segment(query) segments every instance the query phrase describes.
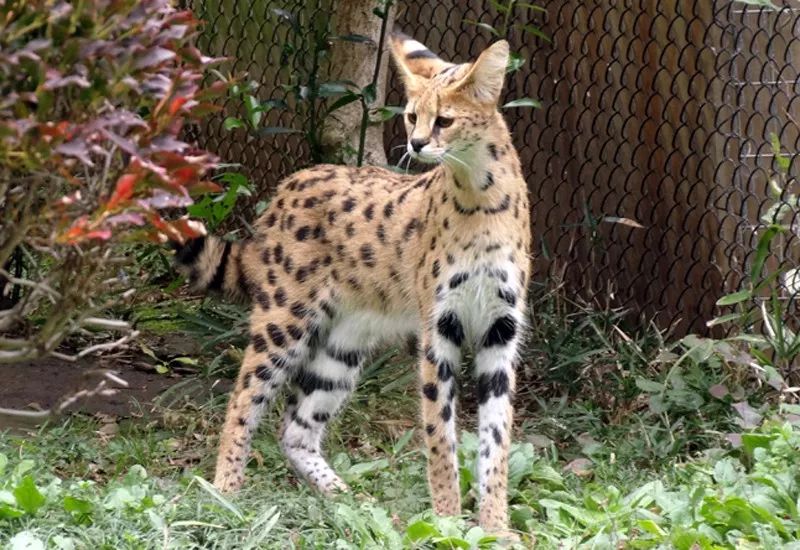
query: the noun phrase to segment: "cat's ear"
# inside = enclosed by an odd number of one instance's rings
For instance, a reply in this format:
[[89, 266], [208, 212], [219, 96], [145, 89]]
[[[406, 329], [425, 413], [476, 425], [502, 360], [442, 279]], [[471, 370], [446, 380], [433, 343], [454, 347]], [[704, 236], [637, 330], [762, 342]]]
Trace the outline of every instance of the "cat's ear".
[[499, 100], [504, 82], [509, 56], [509, 46], [507, 41], [501, 40], [496, 42], [483, 51], [476, 61], [472, 64], [464, 76], [447, 89], [459, 93], [466, 93], [479, 102], [495, 105]]
[[409, 95], [417, 93], [426, 85], [428, 80], [443, 70], [454, 64], [445, 62], [421, 43], [402, 33], [395, 31], [390, 36], [391, 53]]

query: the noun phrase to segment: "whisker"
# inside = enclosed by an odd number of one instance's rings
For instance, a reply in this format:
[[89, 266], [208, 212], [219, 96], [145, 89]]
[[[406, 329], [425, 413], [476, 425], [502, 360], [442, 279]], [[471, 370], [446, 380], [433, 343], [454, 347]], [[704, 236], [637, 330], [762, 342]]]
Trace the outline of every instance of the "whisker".
[[444, 158], [453, 160], [457, 162], [462, 165], [462, 166], [468, 170], [471, 170], [470, 166], [468, 165], [463, 161], [457, 157], [453, 155], [448, 152], [444, 152], [443, 156]]
[[410, 158], [410, 154], [407, 152], [405, 152], [401, 157], [398, 162], [396, 166], [398, 168], [402, 169], [402, 166], [401, 166], [404, 160], [408, 157]]
[[390, 153], [399, 148], [405, 148], [408, 146], [404, 143], [390, 148]]

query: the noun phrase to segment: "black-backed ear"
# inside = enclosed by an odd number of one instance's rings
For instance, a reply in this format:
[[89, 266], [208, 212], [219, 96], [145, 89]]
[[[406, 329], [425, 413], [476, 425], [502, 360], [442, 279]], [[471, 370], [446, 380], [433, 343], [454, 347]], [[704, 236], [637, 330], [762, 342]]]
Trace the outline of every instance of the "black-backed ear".
[[445, 62], [421, 43], [402, 33], [395, 31], [390, 35], [390, 45], [392, 56], [405, 85], [408, 94], [413, 95], [426, 85], [428, 80], [446, 68], [453, 66], [452, 63]]
[[507, 41], [501, 40], [496, 42], [483, 51], [464, 76], [447, 89], [451, 91], [470, 94], [478, 102], [495, 105], [499, 100], [503, 87], [509, 55], [509, 46]]

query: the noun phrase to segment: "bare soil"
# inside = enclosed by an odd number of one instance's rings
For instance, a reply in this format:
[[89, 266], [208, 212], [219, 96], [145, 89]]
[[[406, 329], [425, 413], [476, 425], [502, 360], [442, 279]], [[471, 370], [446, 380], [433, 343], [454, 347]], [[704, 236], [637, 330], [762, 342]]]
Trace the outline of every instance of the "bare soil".
[[[14, 409], [24, 411], [45, 411], [61, 403], [64, 399], [81, 391], [95, 389], [100, 381], [106, 380], [105, 388], [115, 390], [109, 395], [93, 395], [78, 399], [63, 411], [66, 413], [79, 413], [117, 418], [150, 416], [156, 403], [171, 387], [176, 390], [170, 399], [206, 400], [210, 392], [226, 392], [231, 384], [226, 380], [204, 380], [189, 372], [168, 372], [163, 374], [156, 372], [152, 359], [136, 352], [130, 351], [109, 357], [87, 358], [78, 362], [72, 362], [50, 357], [28, 362], [12, 364], [0, 364], [0, 409]], [[0, 411], [0, 430], [34, 428], [46, 421], [46, 417], [22, 417]], [[158, 344], [158, 348], [182, 353], [191, 352], [185, 342], [168, 340], [148, 343], [147, 345]], [[103, 375], [107, 371], [125, 381], [127, 386], [114, 382]]]

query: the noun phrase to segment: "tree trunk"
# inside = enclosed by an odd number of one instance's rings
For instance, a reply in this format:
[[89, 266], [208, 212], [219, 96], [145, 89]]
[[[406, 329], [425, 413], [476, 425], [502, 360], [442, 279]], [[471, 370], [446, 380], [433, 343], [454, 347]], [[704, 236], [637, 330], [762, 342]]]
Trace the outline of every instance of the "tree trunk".
[[[382, 19], [373, 13], [374, 8], [383, 6], [377, 0], [341, 0], [335, 4], [333, 30], [336, 36], [361, 35], [371, 38], [371, 42], [358, 42], [343, 40], [335, 40], [332, 47], [329, 79], [334, 80], [351, 80], [362, 88], [372, 83], [376, 66], [379, 48], [386, 48], [386, 44], [380, 44]], [[323, 144], [327, 154], [349, 164], [356, 164], [357, 160], [362, 118], [362, 103], [357, 101], [335, 110], [327, 120], [323, 136]], [[370, 124], [366, 131], [363, 164], [386, 164], [382, 124]], [[385, 97], [389, 55], [383, 55], [376, 85], [376, 104], [382, 105]], [[386, 29], [388, 33], [392, 29], [394, 18], [394, 8], [390, 5]]]

